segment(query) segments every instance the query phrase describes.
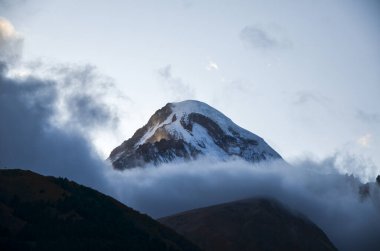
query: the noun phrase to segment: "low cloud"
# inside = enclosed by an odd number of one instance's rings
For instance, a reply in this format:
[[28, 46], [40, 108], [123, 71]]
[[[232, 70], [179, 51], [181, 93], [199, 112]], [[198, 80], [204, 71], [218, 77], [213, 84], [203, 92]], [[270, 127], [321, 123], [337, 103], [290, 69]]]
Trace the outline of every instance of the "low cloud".
[[380, 173], [380, 167], [376, 166], [372, 159], [367, 156], [350, 151], [343, 151], [342, 151], [334, 155], [334, 168], [342, 174], [346, 174], [353, 175], [359, 179], [364, 183], [366, 182], [373, 181]]
[[291, 43], [284, 38], [280, 38], [278, 34], [269, 31], [269, 29], [265, 29], [257, 25], [251, 25], [243, 28], [240, 32], [239, 37], [248, 48], [265, 50], [277, 48], [286, 48], [290, 47]]
[[175, 101], [177, 101], [189, 99], [193, 99], [195, 95], [194, 91], [189, 84], [184, 82], [181, 78], [177, 77], [174, 77], [172, 73], [172, 65], [168, 65], [164, 67], [159, 69], [158, 72], [160, 78], [163, 82], [165, 88], [171, 93], [174, 100]]
[[260, 196], [274, 198], [307, 216], [325, 231], [340, 250], [372, 250], [380, 245], [377, 236], [380, 230], [380, 189], [379, 185], [372, 184], [369, 188], [371, 196], [365, 198], [361, 197], [359, 191], [362, 184], [359, 180], [351, 176], [339, 174], [336, 170], [334, 157], [320, 162], [306, 160], [291, 166], [281, 162], [263, 163], [254, 165], [241, 161], [214, 163], [206, 160], [182, 164], [170, 164], [158, 167], [151, 167], [128, 170], [121, 172], [109, 172], [108, 177], [116, 190], [116, 196], [126, 204], [155, 217], [160, 217], [173, 214], [182, 211], [245, 198]]

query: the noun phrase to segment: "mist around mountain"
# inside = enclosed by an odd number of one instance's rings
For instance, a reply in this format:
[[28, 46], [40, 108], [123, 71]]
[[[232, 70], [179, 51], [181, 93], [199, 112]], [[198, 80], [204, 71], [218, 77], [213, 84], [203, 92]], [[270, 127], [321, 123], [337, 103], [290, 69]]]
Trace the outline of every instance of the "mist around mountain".
[[292, 165], [281, 162], [260, 162], [253, 165], [243, 160], [238, 161], [218, 162], [199, 160], [190, 162], [165, 164], [158, 167], [133, 168], [122, 172], [110, 172], [108, 177], [117, 189], [116, 197], [125, 202], [130, 206], [148, 214], [155, 218], [159, 218], [185, 211], [253, 197], [270, 198], [276, 199], [291, 209], [302, 213], [323, 230], [338, 250], [346, 250], [350, 251], [361, 250], [375, 251], [380, 245], [377, 235], [380, 230], [380, 185], [375, 182], [371, 182], [366, 186], [358, 179], [349, 175], [343, 175], [338, 172], [333, 158], [322, 162], [303, 161]]

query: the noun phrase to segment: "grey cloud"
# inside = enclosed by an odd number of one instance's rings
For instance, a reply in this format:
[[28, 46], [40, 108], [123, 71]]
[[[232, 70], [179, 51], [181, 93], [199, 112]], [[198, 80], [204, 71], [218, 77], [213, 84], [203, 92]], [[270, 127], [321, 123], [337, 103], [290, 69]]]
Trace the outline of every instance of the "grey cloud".
[[[116, 96], [118, 92], [111, 79], [104, 76], [97, 71], [96, 67], [89, 65], [61, 64], [45, 64], [39, 60], [31, 63], [18, 62], [14, 65], [11, 57], [0, 57], [0, 168], [2, 167], [29, 169], [46, 175], [61, 176], [67, 177], [81, 183], [98, 189], [107, 193], [111, 192], [103, 173], [110, 166], [98, 156], [91, 141], [91, 132], [100, 129], [112, 129], [118, 125], [118, 114], [107, 98]], [[5, 19], [5, 26], [0, 26], [1, 41], [6, 41], [6, 47], [10, 48], [19, 42], [15, 39], [11, 39], [16, 32]], [[20, 77], [13, 77], [8, 72], [21, 65], [32, 70], [33, 74]], [[4, 43], [0, 47], [0, 56], [5, 56]]]
[[85, 95], [76, 95], [69, 98], [66, 105], [73, 107], [70, 109], [72, 118], [70, 119], [70, 123], [74, 122], [84, 128], [92, 127], [98, 125], [102, 125], [105, 123], [116, 123], [117, 119], [111, 113], [108, 107], [104, 106], [98, 102], [94, 102], [93, 96]]
[[288, 41], [280, 37], [272, 32], [267, 31], [269, 30], [264, 29], [257, 25], [251, 25], [243, 28], [240, 32], [239, 37], [248, 48], [257, 49], [266, 49], [281, 48], [285, 48], [289, 47], [291, 43]]
[[323, 229], [340, 250], [374, 250], [380, 246], [380, 242], [377, 236], [380, 230], [380, 187], [374, 184], [370, 185], [370, 197], [362, 200], [358, 192], [362, 184], [354, 177], [337, 173], [335, 165], [335, 158], [331, 157], [321, 162], [316, 162], [309, 160], [303, 161], [292, 166], [278, 162], [253, 165], [242, 161], [215, 163], [205, 160], [182, 164], [170, 164], [158, 167], [151, 167], [128, 170], [121, 173], [111, 173], [109, 177], [116, 189], [117, 198], [136, 209], [156, 217], [160, 217], [191, 209], [229, 201], [258, 196], [274, 198], [286, 204], [290, 207], [304, 214]]
[[47, 175], [61, 176], [68, 177], [84, 184], [107, 191], [106, 184], [101, 174], [103, 162], [92, 152], [92, 148], [88, 141], [81, 135], [74, 133], [70, 133], [57, 129], [49, 123], [50, 118], [54, 115], [55, 103], [59, 91], [54, 84], [54, 81], [46, 81], [34, 78], [29, 78], [25, 80], [14, 80], [1, 75], [0, 78], [0, 115], [1, 119], [0, 128], [0, 166], [7, 167], [29, 169]]
[[[105, 101], [107, 95], [114, 97], [116, 88], [112, 80], [101, 75], [93, 65], [72, 65], [68, 64], [64, 65], [60, 64], [48, 69], [56, 80], [56, 85], [61, 91], [60, 100], [63, 110], [62, 112], [67, 114], [66, 126], [75, 127], [75, 129], [84, 132], [89, 129], [97, 127], [116, 127], [119, 121], [116, 109]], [[58, 113], [57, 116], [61, 116], [63, 114]]]
[[369, 123], [380, 123], [380, 114], [378, 113], [373, 113], [361, 110], [358, 110], [356, 114], [356, 117], [360, 120]]
[[178, 100], [191, 99], [195, 97], [194, 91], [189, 84], [185, 83], [182, 79], [178, 77], [174, 77], [172, 74], [172, 65], [168, 65], [158, 70], [158, 73], [161, 79], [164, 83], [166, 89], [170, 91], [172, 95], [174, 100]]
[[85, 65], [46, 65], [41, 62], [33, 65], [33, 72], [37, 72], [43, 68], [44, 76], [35, 74], [20, 78], [15, 78], [8, 75], [8, 71], [15, 67], [13, 57], [8, 56], [9, 50], [19, 43], [19, 39], [14, 39], [16, 33], [11, 25], [4, 19], [4, 25], [0, 27], [0, 147], [0, 167], [4, 167], [28, 169], [47, 175], [64, 176], [86, 185], [99, 189], [107, 193], [109, 192], [108, 185], [103, 175], [106, 164], [94, 151], [93, 146], [89, 140], [89, 135], [93, 129], [114, 127], [118, 120], [117, 114], [110, 107], [104, 96], [110, 93], [114, 88], [112, 81], [101, 76], [93, 66]]
[[165, 79], [167, 79], [167, 80], [172, 78], [171, 67], [171, 65], [168, 65], [164, 67], [160, 69], [159, 68], [159, 72], [158, 70], [160, 76]]
[[242, 30], [240, 34], [240, 38], [251, 46], [253, 47], [264, 48], [269, 48], [274, 47], [277, 45], [277, 41], [263, 30], [253, 26], [247, 26]]

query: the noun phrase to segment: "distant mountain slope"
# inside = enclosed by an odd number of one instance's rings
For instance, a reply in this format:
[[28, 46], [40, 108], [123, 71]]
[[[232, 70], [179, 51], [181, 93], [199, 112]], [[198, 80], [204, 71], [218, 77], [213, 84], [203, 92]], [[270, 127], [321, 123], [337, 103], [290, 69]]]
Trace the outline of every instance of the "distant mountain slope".
[[30, 171], [14, 170], [8, 170], [0, 169], [0, 250], [81, 250], [187, 250], [199, 250], [196, 246], [170, 229], [111, 198], [92, 189], [77, 184], [66, 179], [41, 176]]
[[228, 203], [189, 211], [159, 219], [160, 222], [174, 229], [205, 250], [211, 251], [215, 250], [222, 251], [273, 251], [277, 250], [318, 251], [337, 250], [322, 230], [306, 218], [286, 208], [278, 202], [267, 199], [257, 198]]
[[192, 160], [201, 156], [205, 156], [219, 160], [227, 160], [231, 158], [240, 158], [253, 162], [270, 159], [281, 159], [281, 156], [276, 152], [260, 137], [238, 126], [220, 112], [206, 104], [198, 101], [190, 100], [177, 103], [169, 103], [159, 110], [151, 117], [146, 125], [136, 131], [134, 135], [111, 152], [109, 159], [115, 168], [120, 170], [148, 164], [152, 164], [157, 165], [174, 161]]

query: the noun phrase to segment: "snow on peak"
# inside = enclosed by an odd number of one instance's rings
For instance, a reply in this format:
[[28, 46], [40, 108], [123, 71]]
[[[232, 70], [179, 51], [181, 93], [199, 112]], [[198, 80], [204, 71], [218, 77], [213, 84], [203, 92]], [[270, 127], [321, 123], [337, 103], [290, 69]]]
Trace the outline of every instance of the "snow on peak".
[[198, 158], [199, 156], [210, 157], [214, 159], [225, 160], [238, 157], [252, 162], [269, 159], [281, 159], [281, 156], [276, 152], [260, 137], [238, 126], [230, 119], [220, 112], [207, 104], [196, 100], [188, 100], [180, 102], [174, 103], [169, 103], [155, 113], [144, 127], [140, 128], [131, 138], [112, 151], [110, 158], [115, 168], [122, 169], [128, 168], [146, 163], [152, 163], [156, 165], [164, 162], [168, 162], [180, 160], [190, 160]]
[[187, 100], [173, 103], [169, 103], [171, 106], [174, 114], [178, 117], [187, 116], [188, 114], [195, 113], [201, 114], [211, 119], [217, 123], [226, 134], [231, 135], [231, 129], [239, 132], [241, 136], [251, 139], [262, 139], [254, 134], [242, 128], [235, 124], [232, 120], [216, 109], [203, 102], [195, 100]]

